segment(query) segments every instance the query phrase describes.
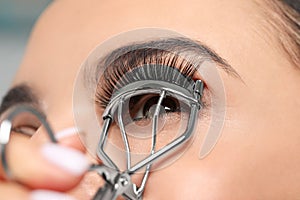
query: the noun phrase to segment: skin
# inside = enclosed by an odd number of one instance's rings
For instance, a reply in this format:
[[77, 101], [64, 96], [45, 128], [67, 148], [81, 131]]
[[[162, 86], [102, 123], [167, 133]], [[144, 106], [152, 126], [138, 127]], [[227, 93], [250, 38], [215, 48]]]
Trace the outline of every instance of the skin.
[[[55, 2], [46, 10], [38, 21], [32, 33], [24, 59], [16, 76], [13, 85], [26, 82], [36, 90], [44, 106], [48, 119], [56, 131], [73, 125], [72, 108], [72, 95], [76, 74], [81, 64], [95, 46], [116, 34], [133, 29], [147, 27], [167, 28], [203, 42], [212, 48], [232, 65], [242, 78], [243, 82], [220, 71], [226, 93], [226, 119], [221, 137], [211, 154], [201, 161], [198, 157], [199, 149], [209, 124], [207, 120], [199, 121], [196, 138], [193, 144], [180, 159], [168, 167], [151, 174], [144, 195], [144, 200], [163, 199], [203, 199], [208, 200], [221, 199], [297, 199], [300, 195], [300, 136], [298, 128], [300, 113], [300, 99], [296, 97], [300, 89], [300, 71], [289, 62], [289, 58], [279, 47], [275, 35], [266, 31], [261, 11], [256, 2], [233, 0], [224, 2], [219, 0], [201, 1], [140, 1], [109, 1], [105, 2], [93, 1], [76, 1], [63, 0]], [[21, 138], [16, 139], [16, 144], [11, 149], [10, 155], [12, 166], [24, 184], [33, 188], [52, 188], [59, 191], [65, 191], [75, 187], [70, 193], [85, 200], [99, 183], [98, 176], [88, 175], [78, 187], [81, 177], [74, 177], [63, 172], [51, 165], [46, 167], [37, 154], [34, 163], [21, 169], [19, 160], [12, 155], [30, 155], [39, 148], [44, 132], [39, 130], [29, 144]], [[0, 186], [0, 193], [11, 199], [26, 199], [30, 191], [27, 187], [1, 181]], [[76, 138], [67, 138], [62, 143], [84, 151]], [[46, 185], [39, 177], [37, 182], [32, 181], [32, 175], [50, 180]], [[44, 171], [35, 170], [44, 168]]]

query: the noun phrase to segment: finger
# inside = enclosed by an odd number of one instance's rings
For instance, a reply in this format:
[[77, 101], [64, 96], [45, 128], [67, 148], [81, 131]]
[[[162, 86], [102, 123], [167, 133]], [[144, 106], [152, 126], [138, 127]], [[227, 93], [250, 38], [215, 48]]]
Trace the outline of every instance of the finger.
[[[86, 149], [83, 144], [80, 137], [80, 131], [75, 127], [68, 127], [70, 128], [58, 129], [59, 130], [55, 133], [55, 137], [58, 142], [63, 145], [66, 146], [76, 149], [84, 153], [86, 152]], [[32, 136], [31, 140], [36, 140], [41, 142], [45, 142], [49, 141], [49, 137], [46, 133], [44, 129], [41, 128], [37, 133]]]
[[86, 148], [84, 146], [80, 137], [80, 131], [75, 127], [69, 127], [71, 128], [66, 128], [62, 130], [61, 130], [55, 134], [56, 139], [58, 140], [60, 144], [76, 149], [84, 153], [86, 152]]
[[1, 199], [6, 200], [13, 200], [28, 199], [28, 189], [25, 188], [18, 184], [14, 183], [2, 183], [4, 182], [0, 183], [0, 189]]
[[19, 185], [20, 184], [9, 182], [11, 183], [6, 182], [8, 183], [0, 183], [0, 188], [1, 200], [21, 200], [19, 199], [26, 200], [39, 200], [44, 199], [63, 200], [74, 200], [74, 198], [62, 193], [46, 190], [39, 190], [29, 191], [26, 187]]
[[[13, 175], [14, 179], [33, 188], [40, 188], [64, 191], [74, 187], [80, 180], [83, 174], [88, 168], [89, 164], [85, 156], [80, 151], [56, 144], [48, 143], [40, 144], [31, 140], [28, 140], [22, 137], [15, 136], [11, 138], [11, 140], [7, 148], [7, 158], [9, 167]], [[5, 175], [2, 167], [0, 170], [0, 174], [2, 177]]]

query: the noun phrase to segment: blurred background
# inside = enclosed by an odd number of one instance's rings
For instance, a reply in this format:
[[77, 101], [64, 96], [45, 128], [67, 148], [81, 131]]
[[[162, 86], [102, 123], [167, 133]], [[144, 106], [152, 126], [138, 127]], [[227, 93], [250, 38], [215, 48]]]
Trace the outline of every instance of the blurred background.
[[0, 0], [0, 96], [1, 100], [10, 85], [13, 78], [22, 59], [25, 49], [29, 35], [34, 24], [38, 17], [42, 12], [49, 4], [52, 0]]

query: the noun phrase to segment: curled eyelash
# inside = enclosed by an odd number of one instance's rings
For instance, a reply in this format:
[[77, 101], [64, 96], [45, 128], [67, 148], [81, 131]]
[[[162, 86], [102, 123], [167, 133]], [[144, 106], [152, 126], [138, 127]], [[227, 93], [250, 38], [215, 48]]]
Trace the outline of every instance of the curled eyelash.
[[[181, 47], [179, 52], [176, 48], [173, 50], [174, 43], [179, 39], [170, 40], [169, 38], [168, 42], [164, 41], [159, 41], [147, 42], [147, 45], [139, 44], [132, 45], [118, 49], [111, 53], [99, 63], [97, 67], [100, 71], [104, 69], [102, 76], [97, 80], [97, 88], [95, 98], [95, 103], [101, 107], [99, 108], [105, 108], [108, 104], [114, 92], [127, 84], [140, 80], [156, 80], [165, 81], [186, 88], [191, 87], [193, 80], [192, 78], [200, 65], [205, 59], [206, 55], [195, 56], [199, 65], [195, 66], [190, 62], [191, 54], [195, 55], [195, 51], [193, 51], [192, 41], [188, 40], [186, 42], [187, 49]], [[159, 45], [162, 43], [164, 44], [164, 49]], [[186, 55], [189, 55], [189, 59], [186, 59]]]
[[[117, 61], [110, 66], [104, 71], [103, 76], [99, 79], [96, 95], [96, 103], [103, 108], [105, 108], [109, 102], [112, 95], [113, 91], [117, 90], [130, 83], [140, 80], [159, 80], [168, 82], [186, 88], [191, 87], [193, 82], [192, 78], [196, 70], [191, 64], [184, 60], [179, 58], [175, 55], [163, 55], [166, 53], [159, 50], [151, 50], [150, 54], [146, 53], [139, 57], [135, 58], [136, 54], [138, 54], [141, 52], [129, 52], [130, 55], [124, 55], [126, 58], [125, 59], [133, 59], [135, 60], [125, 60], [128, 62], [123, 62]], [[121, 61], [125, 58], [120, 58]], [[136, 50], [139, 51], [144, 51], [142, 50]], [[185, 77], [183, 80], [182, 76]]]

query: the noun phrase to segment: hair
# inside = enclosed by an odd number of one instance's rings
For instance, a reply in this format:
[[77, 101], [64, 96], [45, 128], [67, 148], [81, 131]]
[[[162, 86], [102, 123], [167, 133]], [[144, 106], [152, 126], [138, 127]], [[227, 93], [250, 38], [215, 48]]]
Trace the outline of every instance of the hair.
[[300, 10], [300, 0], [264, 0], [264, 10], [267, 15], [267, 20], [271, 26], [271, 31], [277, 34], [276, 36], [281, 47], [287, 54], [291, 63], [300, 69]]

